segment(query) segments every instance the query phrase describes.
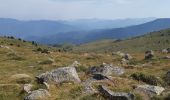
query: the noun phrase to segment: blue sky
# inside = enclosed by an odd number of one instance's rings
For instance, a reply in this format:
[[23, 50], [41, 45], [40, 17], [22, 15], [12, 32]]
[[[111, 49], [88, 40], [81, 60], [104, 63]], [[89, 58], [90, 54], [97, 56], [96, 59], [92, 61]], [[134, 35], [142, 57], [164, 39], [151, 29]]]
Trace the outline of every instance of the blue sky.
[[166, 18], [170, 17], [170, 12], [169, 14], [170, 9], [169, 4], [170, 4], [170, 0], [0, 0], [0, 17], [3, 18], [14, 18], [23, 20], [44, 19], [56, 20], [63, 19], [88, 19], [92, 18], [103, 19], [115, 19], [134, 18], [155, 17], [162, 18]]

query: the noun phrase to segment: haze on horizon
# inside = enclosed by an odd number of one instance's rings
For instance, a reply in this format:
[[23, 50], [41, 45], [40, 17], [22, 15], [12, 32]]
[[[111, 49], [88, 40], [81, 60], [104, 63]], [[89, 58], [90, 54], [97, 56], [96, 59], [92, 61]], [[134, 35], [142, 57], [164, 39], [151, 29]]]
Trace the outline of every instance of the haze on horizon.
[[144, 18], [149, 17], [164, 18], [168, 18], [170, 17], [169, 8], [170, 0], [163, 0], [165, 1], [159, 0], [0, 0], [0, 18], [13, 18], [23, 20], [34, 20], [41, 19], [56, 20], [63, 19], [61, 20], [76, 19], [89, 19], [93, 18], [100, 19], [114, 19], [135, 18]]

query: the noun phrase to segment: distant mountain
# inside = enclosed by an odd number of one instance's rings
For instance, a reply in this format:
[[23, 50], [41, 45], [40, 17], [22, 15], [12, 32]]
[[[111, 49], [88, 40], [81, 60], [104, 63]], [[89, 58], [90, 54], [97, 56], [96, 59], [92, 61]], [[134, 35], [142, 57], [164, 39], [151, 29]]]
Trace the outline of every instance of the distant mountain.
[[82, 31], [80, 32], [87, 31], [97, 29], [114, 28], [127, 26], [139, 24], [147, 22], [152, 20], [155, 18], [148, 18], [134, 19], [116, 20], [107, 20], [91, 19], [73, 20], [67, 21], [57, 20], [59, 21], [42, 20], [24, 21], [14, 19], [4, 18], [0, 18], [0, 35], [10, 35], [27, 39], [35, 40], [35, 42], [37, 38], [41, 38], [43, 36], [52, 35], [65, 32], [78, 31]]
[[61, 21], [50, 21], [46, 20], [32, 21], [21, 21], [13, 19], [10, 19], [0, 18], [0, 34], [3, 35], [11, 35], [19, 37], [37, 36], [47, 35], [54, 34], [55, 34], [59, 32], [63, 32], [74, 31], [72, 30], [76, 28], [76, 27], [71, 26], [60, 22]]
[[36, 40], [42, 43], [54, 44], [55, 43], [73, 43], [77, 44], [89, 42], [98, 40], [107, 39], [124, 39], [126, 38], [138, 36], [149, 33], [149, 32], [158, 31], [164, 29], [170, 28], [170, 19], [168, 18], [161, 18], [163, 19], [158, 19], [153, 21], [138, 25], [122, 28], [105, 29], [89, 31], [78, 31], [63, 33], [55, 34], [57, 35], [48, 36], [41, 38], [40, 38]]
[[135, 18], [131, 19], [120, 19], [112, 20], [92, 19], [85, 19], [73, 20], [67, 21], [64, 23], [74, 26], [81, 27], [81, 29], [88, 30], [101, 29], [116, 28], [126, 27], [129, 26], [142, 24], [147, 22], [155, 20], [157, 18]]

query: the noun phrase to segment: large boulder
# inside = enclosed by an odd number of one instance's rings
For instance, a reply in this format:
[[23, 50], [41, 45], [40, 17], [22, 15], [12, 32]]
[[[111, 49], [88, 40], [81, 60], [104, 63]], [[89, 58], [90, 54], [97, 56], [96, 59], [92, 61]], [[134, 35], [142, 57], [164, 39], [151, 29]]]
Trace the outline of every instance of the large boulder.
[[40, 89], [33, 91], [26, 96], [24, 100], [48, 100], [48, 99], [50, 96], [50, 94], [47, 90], [43, 89]]
[[81, 82], [76, 71], [75, 67], [62, 67], [64, 68], [60, 68], [53, 70], [52, 71], [41, 74], [40, 75], [36, 77], [38, 81], [38, 82], [42, 83], [44, 82], [58, 84], [64, 82], [72, 82], [77, 83]]
[[95, 66], [90, 68], [88, 72], [89, 73], [94, 75], [99, 74], [106, 76], [115, 75], [121, 75], [125, 72], [124, 68], [110, 65], [111, 64], [103, 64], [97, 67], [98, 66]]
[[109, 100], [134, 100], [135, 98], [135, 96], [134, 95], [130, 93], [120, 92], [114, 92], [108, 89], [107, 87], [100, 85], [99, 87], [99, 91], [103, 96]]
[[152, 59], [154, 56], [154, 51], [150, 50], [149, 50], [145, 52], [145, 59]]
[[162, 87], [150, 85], [138, 85], [136, 89], [134, 90], [140, 91], [144, 93], [145, 93], [151, 97], [153, 97], [155, 95], [160, 95], [165, 89]]

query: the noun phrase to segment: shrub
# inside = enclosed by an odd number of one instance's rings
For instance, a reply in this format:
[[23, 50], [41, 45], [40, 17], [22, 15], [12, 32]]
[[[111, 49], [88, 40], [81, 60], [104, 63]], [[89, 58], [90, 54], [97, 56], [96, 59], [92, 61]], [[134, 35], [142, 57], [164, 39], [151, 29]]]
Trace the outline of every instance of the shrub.
[[15, 53], [8, 53], [7, 55], [9, 58], [9, 60], [20, 60], [18, 61], [23, 60], [24, 60], [24, 58], [20, 56]]
[[50, 50], [44, 49], [40, 52], [43, 53], [49, 54], [50, 52], [48, 51]]
[[77, 72], [86, 72], [87, 70], [88, 69], [84, 66], [79, 66], [77, 67], [76, 68]]
[[70, 94], [71, 92], [70, 97], [71, 97], [75, 99], [75, 98], [79, 97], [82, 93], [83, 86], [82, 88], [82, 86], [78, 86], [70, 90]]
[[41, 64], [52, 64], [54, 62], [51, 60], [45, 60], [41, 62], [39, 63]]
[[159, 80], [154, 76], [152, 75], [148, 75], [141, 73], [134, 73], [130, 76], [134, 79], [140, 81], [142, 81], [148, 84], [153, 85], [158, 85], [159, 84]]

